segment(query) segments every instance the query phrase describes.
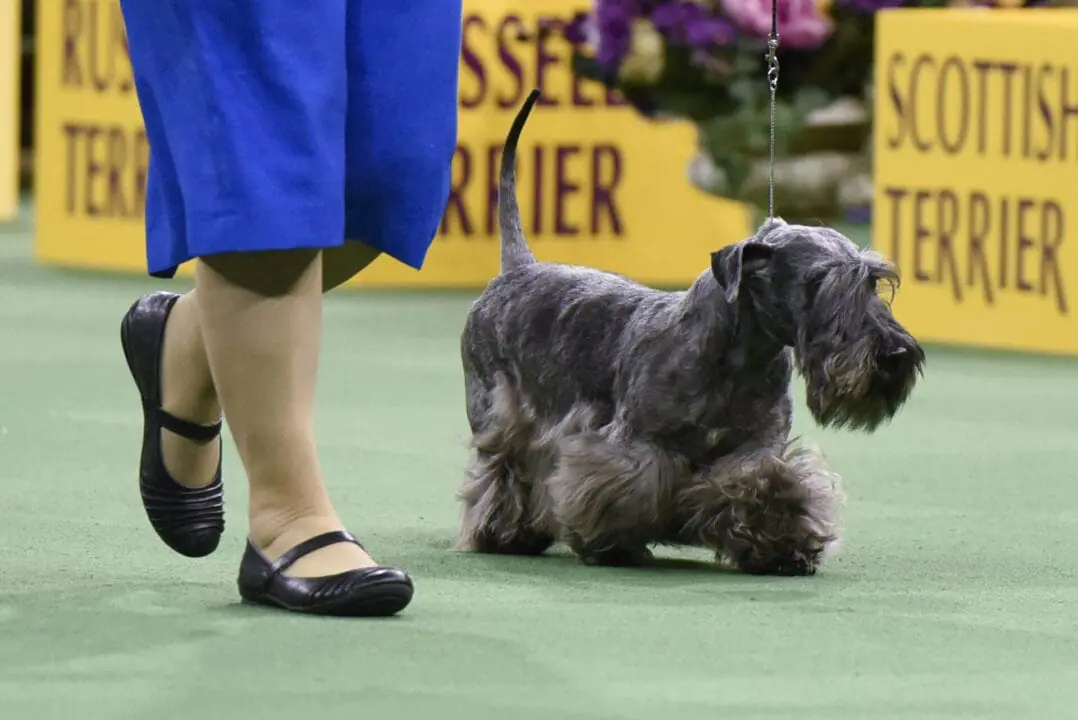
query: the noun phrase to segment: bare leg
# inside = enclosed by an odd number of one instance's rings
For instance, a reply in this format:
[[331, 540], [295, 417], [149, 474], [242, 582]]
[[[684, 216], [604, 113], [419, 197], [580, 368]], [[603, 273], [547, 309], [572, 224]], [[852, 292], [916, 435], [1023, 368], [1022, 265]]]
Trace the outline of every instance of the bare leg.
[[[250, 532], [252, 541], [273, 559], [312, 536], [343, 527], [325, 491], [314, 441], [313, 418], [315, 383], [322, 326], [322, 264], [319, 252], [291, 251], [213, 256], [199, 263], [195, 278], [202, 333], [217, 392], [248, 475], [250, 487]], [[314, 552], [295, 563], [288, 574], [311, 577], [332, 574], [375, 564], [360, 547], [343, 542]]]
[[[195, 292], [190, 292], [176, 301], [166, 323], [162, 357], [162, 409], [175, 416], [201, 425], [211, 425], [220, 419], [221, 410], [212, 379], [203, 341]], [[220, 437], [207, 444], [185, 438], [163, 429], [161, 433], [164, 464], [173, 480], [187, 487], [202, 487], [209, 484], [214, 478], [221, 449]]]
[[[192, 290], [179, 299], [170, 313], [165, 332], [162, 365], [162, 409], [175, 416], [202, 425], [210, 425], [220, 420], [221, 410], [206, 354], [198, 311], [197, 290]], [[172, 478], [186, 487], [201, 487], [210, 483], [214, 477], [221, 449], [219, 438], [209, 443], [200, 443], [162, 430], [162, 452], [165, 466]], [[378, 257], [380, 252], [360, 242], [347, 242], [343, 246], [323, 251], [322, 256], [322, 291], [327, 292], [344, 283], [366, 267]]]

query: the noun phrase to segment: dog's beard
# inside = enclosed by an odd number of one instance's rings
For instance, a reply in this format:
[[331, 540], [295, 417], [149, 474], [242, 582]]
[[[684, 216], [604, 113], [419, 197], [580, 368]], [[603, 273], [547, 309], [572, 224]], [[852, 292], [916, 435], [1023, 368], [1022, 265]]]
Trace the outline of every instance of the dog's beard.
[[798, 354], [799, 365], [806, 380], [808, 406], [815, 420], [822, 426], [872, 432], [895, 416], [910, 395], [921, 373], [924, 361], [923, 349], [907, 334], [882, 341], [865, 337], [843, 348], [830, 351], [819, 346]]

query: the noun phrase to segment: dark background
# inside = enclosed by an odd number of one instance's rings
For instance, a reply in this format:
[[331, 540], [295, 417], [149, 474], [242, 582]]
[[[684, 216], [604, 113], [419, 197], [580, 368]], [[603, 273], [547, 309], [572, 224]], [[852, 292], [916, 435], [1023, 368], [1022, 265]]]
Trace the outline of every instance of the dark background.
[[22, 32], [21, 101], [21, 115], [20, 146], [22, 151], [21, 164], [21, 181], [24, 188], [28, 189], [31, 182], [34, 132], [34, 80], [35, 58], [35, 0], [22, 0]]

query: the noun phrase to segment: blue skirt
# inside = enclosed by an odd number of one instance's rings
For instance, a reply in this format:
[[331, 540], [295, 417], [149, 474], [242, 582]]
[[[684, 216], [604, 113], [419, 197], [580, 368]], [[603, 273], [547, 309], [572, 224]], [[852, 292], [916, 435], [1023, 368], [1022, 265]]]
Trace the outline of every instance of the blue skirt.
[[171, 278], [177, 266], [193, 258], [221, 253], [335, 247], [349, 239], [360, 240], [417, 269], [421, 268], [447, 202], [457, 131], [457, 100], [462, 0], [121, 0], [137, 92], [150, 146], [146, 215], [147, 258], [150, 275]]

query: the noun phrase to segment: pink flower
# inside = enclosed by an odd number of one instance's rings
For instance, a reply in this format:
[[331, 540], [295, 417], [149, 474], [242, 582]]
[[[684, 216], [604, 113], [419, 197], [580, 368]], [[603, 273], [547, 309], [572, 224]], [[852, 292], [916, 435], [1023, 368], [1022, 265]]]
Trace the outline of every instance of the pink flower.
[[[820, 3], [816, 0], [778, 0], [778, 27], [780, 46], [793, 48], [808, 49], [818, 47], [829, 37], [833, 29], [833, 22], [821, 12]], [[770, 31], [771, 21], [771, 4], [773, 0], [722, 0], [723, 9], [731, 21], [749, 33], [761, 37], [766, 37]]]

